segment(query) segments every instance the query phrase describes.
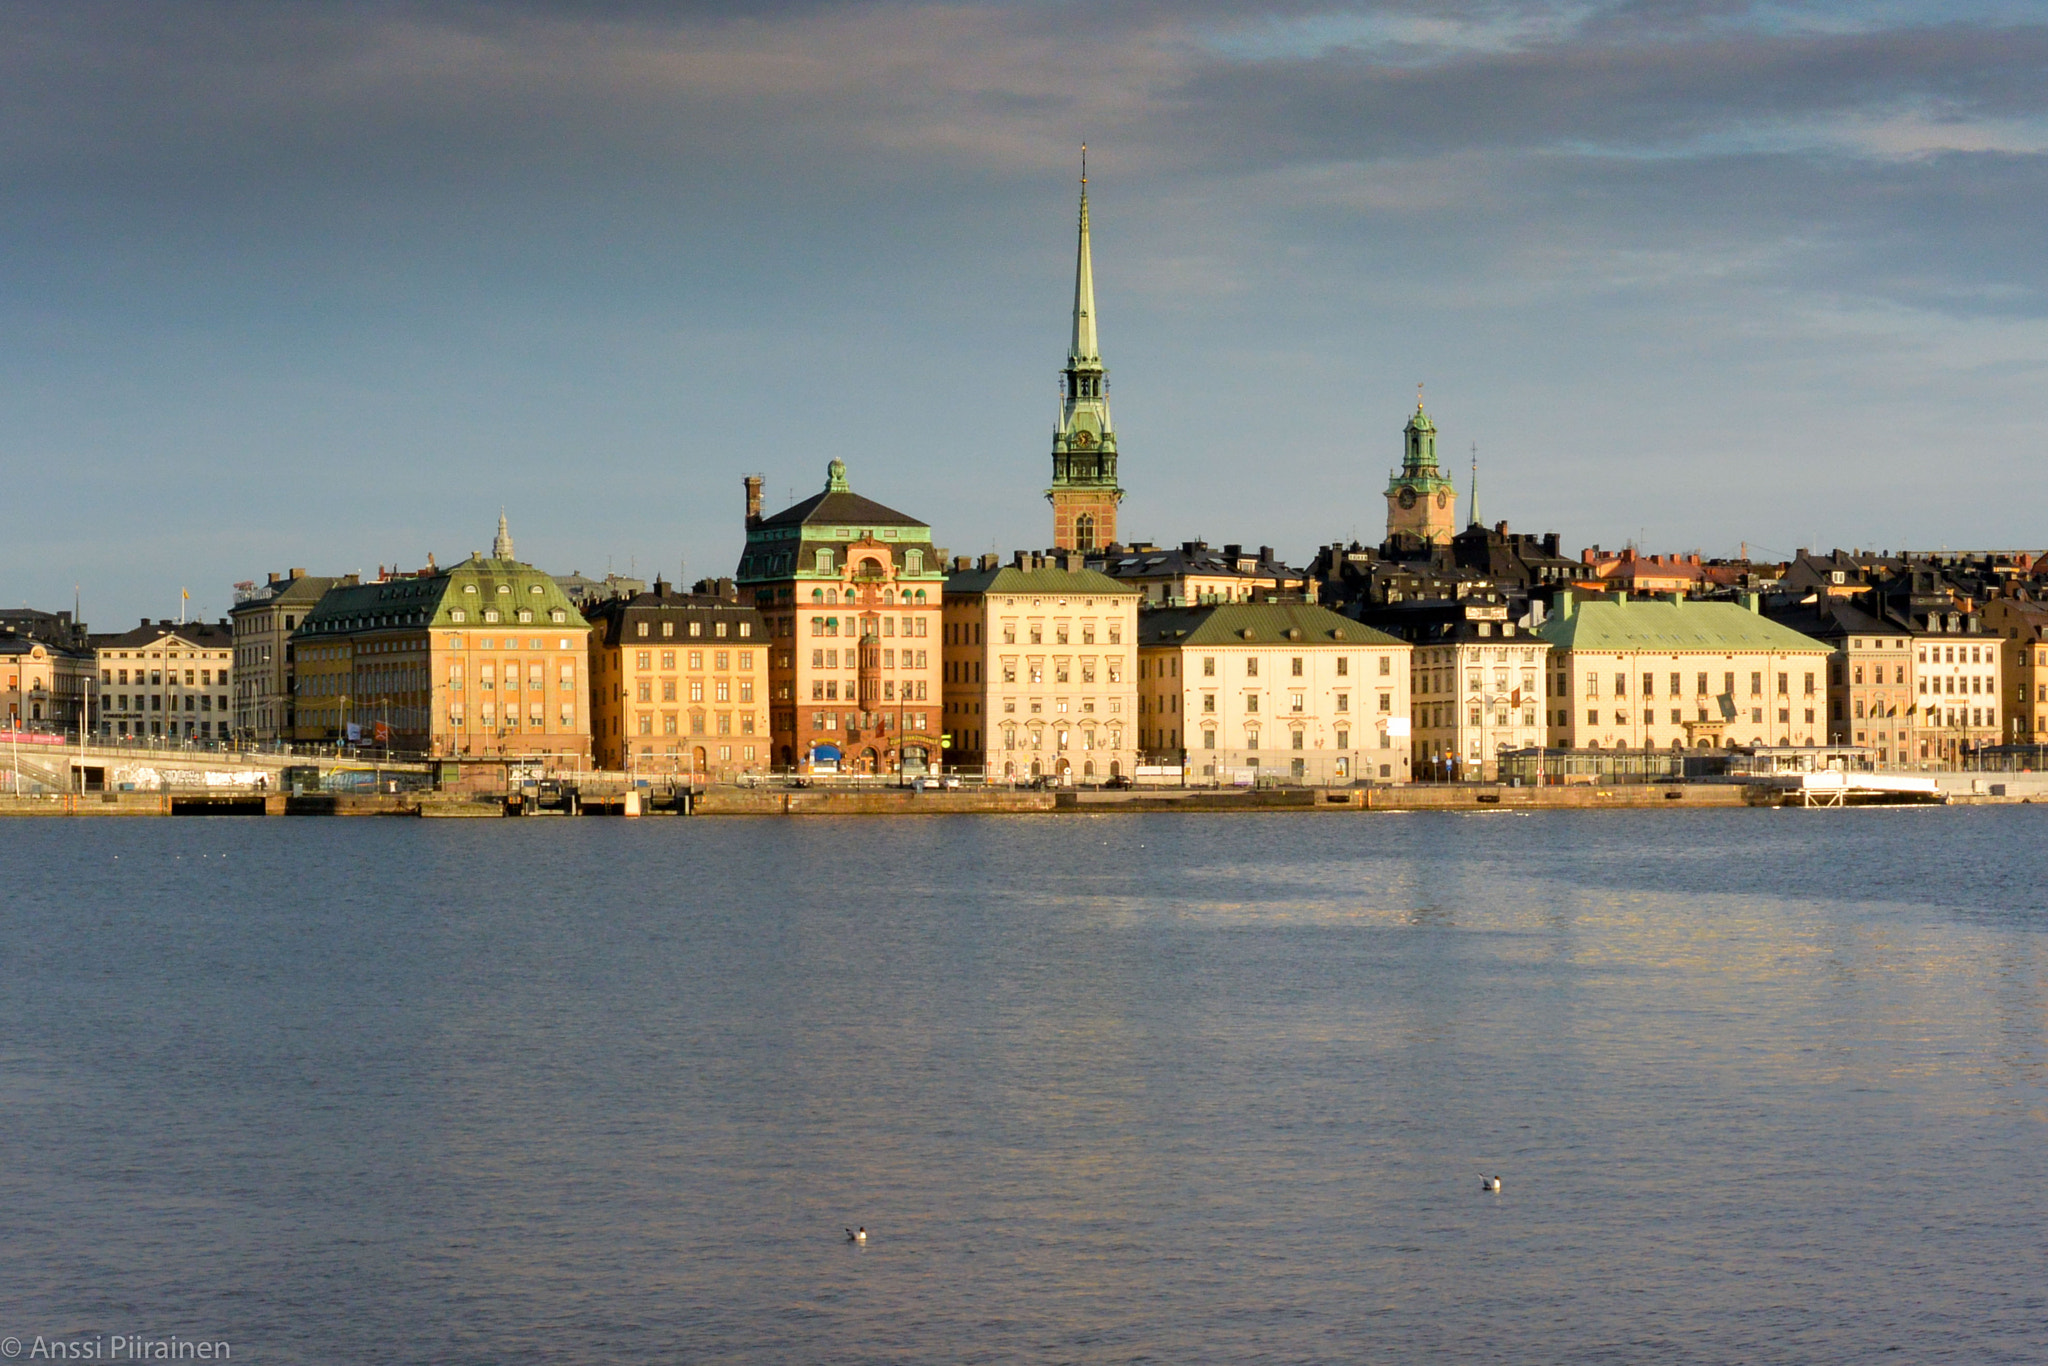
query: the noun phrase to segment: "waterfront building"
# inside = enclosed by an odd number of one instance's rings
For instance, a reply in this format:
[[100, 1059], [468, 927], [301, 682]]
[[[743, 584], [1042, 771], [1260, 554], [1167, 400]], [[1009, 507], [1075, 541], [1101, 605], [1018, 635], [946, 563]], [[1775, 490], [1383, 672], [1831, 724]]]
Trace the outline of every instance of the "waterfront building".
[[233, 629], [229, 621], [182, 623], [144, 620], [133, 631], [90, 636], [98, 685], [94, 720], [102, 736], [191, 741], [225, 741], [232, 736]]
[[1452, 480], [1441, 473], [1436, 452], [1436, 429], [1418, 396], [1417, 407], [1404, 428], [1404, 451], [1401, 469], [1392, 475], [1385, 494], [1388, 503], [1387, 538], [1391, 542], [1404, 537], [1422, 545], [1448, 544], [1457, 528], [1456, 491]]
[[387, 572], [374, 582], [334, 584], [302, 621], [292, 637], [296, 672], [295, 735], [299, 739], [372, 744], [439, 757], [532, 758], [578, 769], [590, 760], [588, 625], [549, 575], [514, 557], [512, 540], [502, 515], [491, 557], [477, 553], [450, 568], [430, 565], [414, 573]]
[[1084, 168], [1080, 201], [1076, 275], [1068, 358], [1062, 372], [1060, 424], [1053, 437], [1053, 478], [1046, 494], [1054, 513], [1054, 546], [1061, 550], [1090, 552], [1117, 542], [1117, 513], [1125, 491], [1118, 485], [1118, 453], [1107, 393], [1107, 373], [1100, 352], [1092, 269], [1087, 181]]
[[938, 761], [943, 697], [940, 633], [945, 552], [932, 544], [930, 526], [851, 491], [843, 461], [828, 464], [825, 489], [772, 516], [762, 517], [760, 477], [746, 477], [746, 543], [735, 580], [743, 599], [760, 612], [769, 628], [770, 730], [777, 766], [811, 765], [814, 771], [919, 772]]
[[1571, 590], [1558, 593], [1555, 609], [1535, 630], [1551, 645], [1549, 744], [1550, 748], [1659, 749], [1821, 744], [1826, 737], [1825, 680], [1831, 646], [1765, 618], [1754, 594], [1745, 603], [1692, 601], [1675, 595], [1659, 600], [1637, 600], [1628, 596], [1582, 601]]
[[1086, 567], [1080, 554], [1041, 556], [1019, 551], [1007, 567], [990, 554], [978, 562], [958, 559], [946, 581], [944, 609], [944, 732], [952, 738], [948, 763], [980, 768], [991, 781], [1052, 778], [1062, 783], [1088, 783], [1133, 774], [1137, 759], [1138, 701], [1136, 664], [1139, 590]]
[[1310, 603], [1256, 603], [1147, 611], [1139, 618], [1139, 711], [1141, 763], [1183, 765], [1189, 782], [1241, 783], [1271, 778], [1323, 786], [1363, 780], [1406, 781], [1410, 775], [1410, 644]]
[[1991, 600], [1984, 605], [1983, 614], [1987, 632], [1999, 635], [2008, 719], [2007, 739], [2009, 743], [2048, 745], [2048, 602], [2022, 595], [2016, 588], [2011, 595]]
[[266, 743], [291, 738], [296, 731], [293, 709], [295, 677], [292, 637], [302, 619], [335, 584], [357, 582], [357, 577], [312, 576], [303, 568], [293, 568], [284, 573], [271, 572], [266, 583], [259, 586], [252, 581], [235, 584], [235, 603], [230, 612], [235, 660], [234, 733], [247, 742]]
[[4, 688], [0, 688], [0, 726], [60, 732], [77, 728], [93, 677], [95, 664], [86, 629], [70, 611], [48, 612], [26, 607], [0, 609], [0, 668], [4, 668]]
[[732, 580], [704, 581], [690, 594], [678, 593], [658, 577], [651, 591], [598, 601], [589, 608], [593, 749], [596, 767], [647, 774], [687, 775], [698, 780], [719, 781], [768, 768], [770, 760], [768, 633], [765, 621], [753, 606], [742, 604]]
[[1770, 619], [1833, 647], [1827, 674], [1827, 743], [1867, 747], [1880, 764], [1904, 763], [1913, 758], [1921, 717], [1915, 691], [1918, 670], [1913, 632], [1865, 609], [1869, 597], [1835, 597], [1817, 588], [1798, 601], [1767, 601], [1763, 610]]
[[1360, 620], [1414, 646], [1411, 659], [1412, 741], [1416, 776], [1447, 780], [1496, 778], [1501, 753], [1544, 746], [1548, 735], [1549, 644], [1531, 629], [1543, 618], [1544, 604], [1488, 586], [1451, 599], [1415, 599], [1361, 611]]
[[1197, 539], [1164, 548], [1147, 543], [1111, 547], [1087, 557], [1087, 567], [1139, 592], [1146, 606], [1195, 606], [1269, 600], [1277, 595], [1298, 600], [1314, 600], [1309, 595], [1312, 585], [1307, 572], [1282, 563], [1271, 546], [1248, 547], [1233, 543], [1216, 549]]

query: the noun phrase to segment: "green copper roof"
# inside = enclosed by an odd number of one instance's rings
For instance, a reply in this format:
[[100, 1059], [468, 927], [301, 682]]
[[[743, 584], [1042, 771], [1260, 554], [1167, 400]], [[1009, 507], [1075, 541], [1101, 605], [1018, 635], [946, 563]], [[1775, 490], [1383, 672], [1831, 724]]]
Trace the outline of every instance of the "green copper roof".
[[[1207, 646], [1288, 643], [1326, 645], [1407, 646], [1393, 636], [1316, 605], [1251, 603], [1199, 608], [1153, 610], [1140, 619], [1140, 642], [1147, 645]], [[1289, 638], [1290, 629], [1301, 633], [1298, 639]]]
[[[587, 623], [550, 575], [524, 562], [477, 557], [429, 574], [332, 588], [303, 620], [298, 631], [308, 635], [352, 634], [371, 630], [456, 626], [510, 629], [579, 629]], [[485, 612], [496, 611], [500, 620], [488, 622]], [[521, 610], [531, 613], [531, 621], [518, 620]], [[556, 610], [563, 614], [561, 622], [551, 619]], [[461, 621], [454, 620], [456, 610], [464, 613]]]
[[1556, 648], [1576, 651], [1729, 653], [1755, 651], [1793, 651], [1831, 653], [1831, 646], [1765, 618], [1736, 603], [1684, 601], [1597, 601], [1580, 603], [1567, 615], [1551, 616], [1536, 633]]

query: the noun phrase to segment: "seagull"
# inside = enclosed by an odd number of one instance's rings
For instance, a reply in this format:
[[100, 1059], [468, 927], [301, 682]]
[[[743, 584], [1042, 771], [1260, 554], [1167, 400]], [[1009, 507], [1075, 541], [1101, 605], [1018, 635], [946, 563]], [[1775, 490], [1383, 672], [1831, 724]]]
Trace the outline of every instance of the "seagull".
[[1497, 1176], [1489, 1176], [1481, 1175], [1482, 1190], [1498, 1194], [1502, 1188], [1501, 1179]]
[[846, 1229], [848, 1241], [855, 1244], [864, 1246], [867, 1236], [864, 1226], [857, 1229], [851, 1228]]

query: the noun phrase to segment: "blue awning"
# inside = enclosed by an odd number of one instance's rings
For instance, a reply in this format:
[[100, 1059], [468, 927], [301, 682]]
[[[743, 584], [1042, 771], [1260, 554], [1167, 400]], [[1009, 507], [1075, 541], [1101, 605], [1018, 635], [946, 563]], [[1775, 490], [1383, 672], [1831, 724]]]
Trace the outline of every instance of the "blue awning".
[[829, 744], [817, 744], [811, 752], [812, 761], [838, 761], [841, 757], [841, 752], [836, 746]]

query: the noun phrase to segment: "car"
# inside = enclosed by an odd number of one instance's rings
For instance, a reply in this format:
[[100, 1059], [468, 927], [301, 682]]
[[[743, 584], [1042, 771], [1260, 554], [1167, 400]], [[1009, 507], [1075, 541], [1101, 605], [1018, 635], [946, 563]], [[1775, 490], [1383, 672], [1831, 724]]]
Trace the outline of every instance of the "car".
[[1117, 774], [1109, 777], [1103, 784], [1104, 789], [1117, 790], [1131, 789], [1134, 785], [1133, 779], [1129, 775]]

